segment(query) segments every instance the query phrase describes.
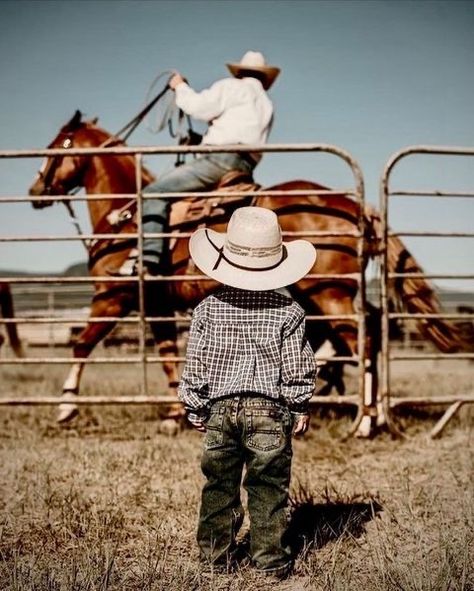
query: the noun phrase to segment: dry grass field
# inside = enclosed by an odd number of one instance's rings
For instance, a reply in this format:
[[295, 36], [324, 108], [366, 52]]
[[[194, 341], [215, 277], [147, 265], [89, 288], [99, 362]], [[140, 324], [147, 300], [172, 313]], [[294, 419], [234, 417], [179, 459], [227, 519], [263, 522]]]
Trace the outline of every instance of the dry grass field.
[[[96, 591], [278, 590], [371, 591], [463, 591], [474, 590], [474, 495], [473, 410], [467, 407], [449, 424], [440, 440], [430, 440], [427, 433], [439, 414], [420, 410], [400, 417], [409, 438], [395, 441], [385, 432], [372, 440], [340, 439], [350, 424], [350, 414], [326, 410], [313, 413], [311, 430], [304, 439], [295, 441], [292, 489], [291, 540], [297, 559], [294, 577], [284, 582], [269, 581], [245, 565], [229, 576], [198, 565], [194, 536], [202, 478], [199, 467], [201, 435], [188, 429], [173, 439], [158, 432], [156, 407], [86, 407], [72, 425], [60, 428], [55, 424], [53, 407], [0, 408], [0, 590]], [[447, 368], [433, 363], [422, 368], [405, 367], [395, 378], [396, 394], [452, 393], [465, 387], [469, 366]], [[65, 368], [0, 367], [1, 395], [52, 394], [59, 392]], [[85, 374], [83, 394], [136, 394], [137, 367], [88, 367]], [[152, 386], [158, 393], [163, 384], [157, 367], [152, 370]]]

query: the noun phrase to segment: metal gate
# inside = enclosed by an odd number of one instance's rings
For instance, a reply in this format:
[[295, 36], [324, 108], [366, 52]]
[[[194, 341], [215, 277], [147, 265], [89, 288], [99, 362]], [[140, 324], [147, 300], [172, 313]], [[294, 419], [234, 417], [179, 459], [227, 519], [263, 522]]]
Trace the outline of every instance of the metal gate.
[[[85, 155], [134, 155], [137, 191], [134, 195], [113, 195], [114, 199], [137, 199], [137, 219], [139, 225], [137, 234], [120, 234], [121, 239], [137, 239], [140, 253], [138, 269], [143, 270], [142, 252], [143, 240], [143, 229], [141, 223], [141, 214], [143, 198], [159, 197], [150, 193], [143, 195], [142, 190], [141, 166], [143, 155], [195, 154], [200, 153], [233, 152], [242, 148], [237, 146], [184, 146], [174, 147], [138, 147], [79, 148], [9, 151], [0, 151], [0, 158], [20, 158]], [[91, 322], [137, 323], [141, 329], [137, 356], [96, 357], [73, 360], [84, 364], [139, 364], [141, 368], [140, 394], [131, 396], [75, 396], [74, 403], [81, 404], [169, 404], [170, 397], [148, 395], [147, 368], [149, 364], [163, 363], [164, 357], [146, 354], [145, 331], [147, 321], [163, 322], [176, 321], [176, 317], [146, 317], [144, 307], [144, 280], [141, 272], [133, 280], [138, 282], [139, 308], [137, 317], [101, 317]], [[362, 172], [356, 160], [346, 151], [338, 147], [325, 144], [271, 144], [264, 146], [248, 147], [249, 151], [271, 153], [323, 153], [332, 154], [343, 160], [350, 167], [354, 180], [354, 187], [334, 190], [286, 191], [287, 196], [345, 193], [353, 198], [361, 205], [357, 231], [349, 234], [344, 232], [304, 231], [283, 234], [288, 237], [307, 237], [356, 236], [358, 240], [357, 252], [361, 270], [364, 250], [364, 184]], [[359, 285], [355, 315], [307, 316], [308, 323], [340, 319], [356, 320], [358, 324], [358, 357], [316, 357], [320, 362], [341, 363], [349, 361], [358, 363], [358, 394], [350, 396], [314, 396], [311, 403], [324, 404], [349, 404], [357, 407], [357, 415], [350, 432], [356, 431], [364, 415], [364, 394], [365, 372], [365, 318], [366, 296], [365, 276], [363, 271], [350, 278], [356, 279]], [[6, 277], [0, 279], [12, 285], [29, 284], [91, 284], [101, 280], [110, 281], [110, 277], [96, 277], [84, 276], [74, 277], [46, 276]], [[47, 241], [56, 242], [116, 238], [118, 234], [87, 234], [89, 235], [23, 236], [0, 236], [0, 242], [26, 242]], [[0, 358], [0, 365], [71, 364], [73, 359], [68, 357], [27, 357], [23, 359]], [[32, 396], [18, 398], [3, 396], [0, 400], [0, 405], [56, 405], [60, 402], [57, 396]], [[38, 323], [43, 324], [76, 322], [76, 317], [55, 318], [47, 316], [33, 319], [0, 319], [0, 324], [15, 323]], [[109, 199], [109, 195], [63, 195], [43, 199], [62, 200], [67, 202]], [[207, 279], [201, 275], [165, 276], [164, 281], [201, 281]], [[0, 197], [0, 203], [30, 203], [31, 197]], [[195, 196], [195, 193], [161, 193], [159, 198], [176, 199]], [[187, 237], [190, 234], [179, 234], [162, 233], [149, 236], [166, 238]], [[348, 275], [329, 275], [311, 274], [306, 278], [347, 278]], [[226, 194], [214, 191], [205, 195], [211, 198]], [[260, 190], [257, 195], [272, 195], [276, 192]], [[179, 356], [166, 361], [183, 362], [184, 358]], [[132, 279], [116, 277], [113, 282], [128, 281]], [[190, 322], [190, 316], [179, 318], [179, 322]]]
[[420, 313], [412, 314], [391, 312], [389, 308], [388, 287], [391, 280], [422, 277], [428, 279], [474, 279], [473, 274], [448, 274], [398, 273], [388, 271], [388, 236], [408, 236], [474, 238], [474, 232], [428, 232], [423, 230], [407, 232], [392, 232], [389, 228], [389, 200], [398, 196], [414, 198], [447, 198], [451, 197], [468, 198], [474, 197], [474, 192], [449, 192], [435, 189], [420, 191], [411, 190], [395, 191], [390, 188], [391, 175], [401, 160], [416, 154], [462, 156], [474, 156], [474, 148], [425, 146], [412, 146], [401, 150], [391, 156], [385, 167], [381, 178], [380, 191], [380, 203], [382, 226], [381, 296], [382, 320], [382, 365], [381, 372], [382, 402], [389, 429], [396, 434], [401, 434], [399, 429], [393, 418], [393, 410], [400, 406], [438, 405], [449, 406], [430, 433], [432, 437], [438, 436], [449, 421], [464, 403], [474, 403], [474, 394], [472, 390], [472, 380], [469, 385], [470, 392], [464, 394], [434, 397], [413, 396], [395, 398], [391, 393], [390, 371], [391, 362], [401, 360], [416, 360], [431, 359], [435, 360], [474, 359], [474, 354], [469, 352], [461, 353], [422, 353], [418, 354], [396, 353], [391, 350], [389, 338], [389, 320], [394, 319], [430, 319], [439, 318], [449, 320], [474, 320], [474, 313], [442, 313], [436, 314]]

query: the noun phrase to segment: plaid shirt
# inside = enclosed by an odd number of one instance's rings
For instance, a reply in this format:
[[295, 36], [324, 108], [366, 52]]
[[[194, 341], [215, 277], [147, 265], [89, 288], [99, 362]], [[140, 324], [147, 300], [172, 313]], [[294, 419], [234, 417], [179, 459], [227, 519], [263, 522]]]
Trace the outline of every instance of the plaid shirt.
[[206, 298], [195, 308], [191, 325], [185, 366], [178, 392], [192, 420], [197, 420], [214, 400], [234, 395], [254, 393], [285, 402], [293, 413], [304, 413], [315, 386], [316, 370], [314, 354], [305, 336], [305, 313], [299, 304], [289, 297], [277, 291], [250, 291], [224, 287], [214, 294]]

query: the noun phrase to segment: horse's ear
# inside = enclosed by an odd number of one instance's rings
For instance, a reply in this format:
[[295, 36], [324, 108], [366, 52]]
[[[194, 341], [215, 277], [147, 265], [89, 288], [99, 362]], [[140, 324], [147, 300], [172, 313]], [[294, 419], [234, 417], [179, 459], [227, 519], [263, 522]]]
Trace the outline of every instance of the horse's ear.
[[80, 126], [82, 122], [82, 115], [81, 111], [77, 110], [69, 122], [67, 123], [65, 127], [66, 127], [73, 130]]

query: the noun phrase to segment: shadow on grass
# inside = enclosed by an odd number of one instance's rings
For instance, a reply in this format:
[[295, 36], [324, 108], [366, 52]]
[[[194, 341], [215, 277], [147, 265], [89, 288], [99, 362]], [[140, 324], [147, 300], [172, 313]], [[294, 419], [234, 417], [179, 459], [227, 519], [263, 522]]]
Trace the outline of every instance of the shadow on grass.
[[383, 507], [376, 499], [370, 497], [365, 499], [356, 496], [351, 499], [342, 499], [331, 500], [326, 490], [324, 502], [316, 502], [314, 496], [301, 489], [291, 500], [291, 514], [290, 521], [286, 536], [286, 543], [290, 546], [294, 557], [301, 553], [305, 554], [311, 549], [320, 549], [329, 543], [337, 540], [345, 536], [360, 537], [365, 531], [367, 523], [376, 517]]

